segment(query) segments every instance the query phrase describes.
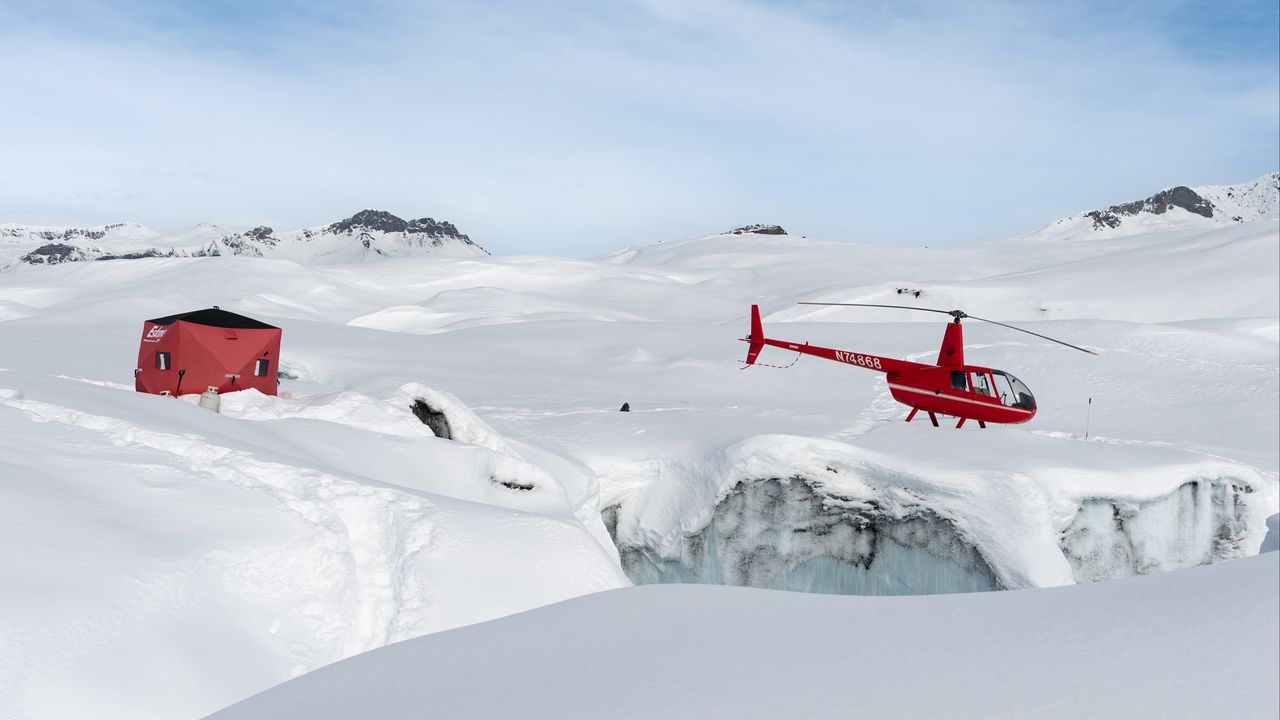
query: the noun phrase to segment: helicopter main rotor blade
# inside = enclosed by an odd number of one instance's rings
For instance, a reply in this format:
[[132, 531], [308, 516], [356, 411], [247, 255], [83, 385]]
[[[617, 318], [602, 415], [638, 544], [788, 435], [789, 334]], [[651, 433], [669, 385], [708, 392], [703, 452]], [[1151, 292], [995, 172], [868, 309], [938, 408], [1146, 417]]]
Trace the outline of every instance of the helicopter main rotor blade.
[[1099, 353], [1058, 340], [1047, 336], [1014, 326], [992, 320], [969, 315], [968, 318], [994, 324], [1028, 334], [1060, 344], [1095, 356], [1099, 356]]
[[1095, 356], [1099, 355], [1099, 353], [1080, 347], [1028, 330], [996, 321], [971, 315], [959, 310], [946, 310], [908, 306], [880, 304], [819, 302], [800, 301], [796, 304], [833, 306], [869, 307], [904, 309], [939, 313], [949, 315], [957, 319], [972, 319], [997, 325], [1045, 339]]
[[834, 306], [869, 307], [892, 308], [933, 312], [938, 313], [952, 315], [957, 311], [950, 311], [937, 309], [908, 306], [877, 304], [853, 303], [819, 302], [800, 301], [796, 304], [811, 305]]

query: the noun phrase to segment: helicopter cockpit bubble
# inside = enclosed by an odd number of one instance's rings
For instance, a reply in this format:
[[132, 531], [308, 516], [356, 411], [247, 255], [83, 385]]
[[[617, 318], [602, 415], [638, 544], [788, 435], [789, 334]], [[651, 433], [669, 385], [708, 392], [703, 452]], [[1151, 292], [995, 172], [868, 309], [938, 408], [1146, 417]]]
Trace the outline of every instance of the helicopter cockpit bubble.
[[996, 378], [997, 388], [1003, 404], [1010, 406], [1028, 410], [1035, 410], [1036, 404], [1034, 397], [1028, 387], [1014, 376], [1004, 371], [992, 369], [992, 373]]

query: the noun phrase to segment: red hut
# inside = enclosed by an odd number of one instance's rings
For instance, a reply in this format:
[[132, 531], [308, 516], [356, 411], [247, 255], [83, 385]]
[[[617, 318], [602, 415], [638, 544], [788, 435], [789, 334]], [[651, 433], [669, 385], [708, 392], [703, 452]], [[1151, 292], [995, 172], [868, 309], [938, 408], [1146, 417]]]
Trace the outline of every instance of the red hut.
[[145, 321], [135, 373], [136, 391], [157, 394], [167, 392], [173, 395], [200, 393], [213, 386], [221, 393], [253, 388], [270, 395], [277, 395], [281, 329], [256, 320], [214, 307], [210, 308]]

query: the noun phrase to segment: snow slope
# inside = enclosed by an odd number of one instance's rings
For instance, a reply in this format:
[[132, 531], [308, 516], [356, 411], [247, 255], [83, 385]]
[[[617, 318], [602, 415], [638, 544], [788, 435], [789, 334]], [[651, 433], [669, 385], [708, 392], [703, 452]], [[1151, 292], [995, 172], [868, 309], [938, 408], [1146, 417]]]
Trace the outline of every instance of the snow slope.
[[[204, 713], [299, 673], [396, 640], [500, 616], [561, 599], [626, 584], [595, 509], [591, 478], [565, 463], [502, 441], [448, 397], [409, 383], [376, 397], [350, 391], [274, 399], [252, 392], [227, 395], [221, 415], [91, 378], [37, 376], [11, 370], [0, 372], [0, 520], [8, 550], [0, 555], [0, 607], [0, 717], [181, 717]], [[418, 396], [445, 408], [462, 441], [437, 440], [408, 410]]]
[[601, 593], [484, 624], [399, 643], [316, 671], [213, 715], [218, 720], [257, 718], [437, 717], [464, 718], [691, 718], [870, 717], [1025, 718], [1274, 717], [1280, 710], [1275, 681], [1280, 669], [1280, 560], [1272, 555], [1141, 579], [1052, 590], [900, 599], [800, 595], [721, 587], [649, 586]]
[[[297, 675], [371, 648], [629, 584], [622, 567], [639, 580], [680, 577], [830, 591], [902, 592], [1052, 586], [1170, 569], [1255, 554], [1279, 508], [1280, 350], [1278, 223], [1259, 221], [1059, 243], [1007, 241], [954, 249], [881, 248], [751, 234], [714, 236], [627, 249], [596, 260], [430, 256], [329, 264], [251, 257], [166, 258], [19, 267], [0, 275], [0, 633], [0, 716], [175, 717], [206, 713]], [[992, 326], [965, 325], [971, 360], [1011, 371], [1031, 386], [1042, 408], [1032, 424], [983, 430], [907, 425], [879, 375], [810, 359], [789, 368], [740, 370], [749, 304], [761, 303], [768, 334], [915, 360], [936, 355], [941, 324], [909, 313], [816, 311], [793, 305], [796, 299], [913, 303], [962, 309], [1098, 349], [1096, 358]], [[130, 390], [141, 320], [216, 304], [284, 327], [282, 396], [227, 395], [222, 415]], [[435, 439], [409, 410], [418, 397], [445, 411], [457, 431], [453, 442]], [[784, 366], [794, 358], [771, 348], [762, 360]], [[734, 578], [724, 570], [740, 560], [750, 569]]]

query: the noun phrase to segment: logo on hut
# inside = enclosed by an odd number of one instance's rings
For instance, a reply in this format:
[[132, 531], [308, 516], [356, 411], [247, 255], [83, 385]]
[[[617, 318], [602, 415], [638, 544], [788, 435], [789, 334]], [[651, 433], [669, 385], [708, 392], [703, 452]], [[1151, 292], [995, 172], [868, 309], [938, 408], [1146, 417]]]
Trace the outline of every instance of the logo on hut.
[[164, 336], [168, 329], [167, 327], [161, 326], [153, 326], [144, 338], [144, 342], [157, 342]]

